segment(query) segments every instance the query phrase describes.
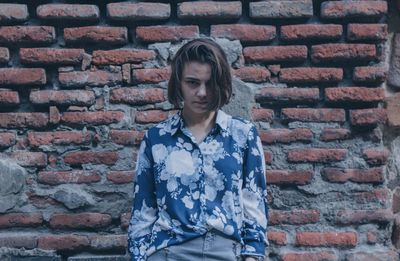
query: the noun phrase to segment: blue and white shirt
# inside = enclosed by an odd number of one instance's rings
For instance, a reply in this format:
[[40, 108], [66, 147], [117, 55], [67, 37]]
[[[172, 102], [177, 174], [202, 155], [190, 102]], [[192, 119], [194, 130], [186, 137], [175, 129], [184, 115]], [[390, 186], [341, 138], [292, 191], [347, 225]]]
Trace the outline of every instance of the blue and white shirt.
[[194, 137], [186, 127], [180, 111], [147, 131], [139, 149], [134, 186], [133, 207], [128, 233], [129, 250], [133, 261], [146, 260], [148, 256], [165, 247], [182, 243], [203, 235], [211, 229], [216, 229], [242, 244], [242, 255], [264, 256], [268, 241], [266, 237], [268, 209], [266, 198], [265, 162], [262, 145], [255, 126], [248, 121], [232, 117], [220, 110], [217, 113], [215, 126], [201, 143], [197, 144]]

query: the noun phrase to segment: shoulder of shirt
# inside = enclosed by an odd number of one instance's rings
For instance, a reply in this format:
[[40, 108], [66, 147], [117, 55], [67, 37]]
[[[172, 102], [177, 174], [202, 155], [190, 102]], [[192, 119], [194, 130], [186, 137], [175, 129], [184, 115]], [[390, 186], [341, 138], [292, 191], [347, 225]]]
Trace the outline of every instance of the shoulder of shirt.
[[178, 115], [176, 113], [169, 116], [168, 117], [168, 118], [158, 123], [152, 127], [147, 130], [146, 129], [145, 136], [147, 136], [149, 138], [157, 136], [160, 136], [160, 130], [164, 129], [165, 130], [170, 129], [176, 119], [177, 116], [178, 118]]
[[242, 131], [246, 133], [248, 132], [254, 127], [255, 127], [254, 123], [253, 123], [249, 120], [245, 119], [241, 117], [235, 116], [230, 116], [230, 120], [228, 120], [228, 130], [229, 132], [234, 129], [239, 129], [244, 130]]

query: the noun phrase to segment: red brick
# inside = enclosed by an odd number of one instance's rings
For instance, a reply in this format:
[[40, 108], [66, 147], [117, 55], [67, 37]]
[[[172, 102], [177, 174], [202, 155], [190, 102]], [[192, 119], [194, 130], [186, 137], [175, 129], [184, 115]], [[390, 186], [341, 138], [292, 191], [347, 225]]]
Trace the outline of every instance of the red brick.
[[347, 35], [348, 40], [355, 41], [372, 41], [386, 40], [388, 36], [387, 25], [385, 24], [348, 24]]
[[396, 213], [400, 212], [400, 187], [396, 187], [393, 191], [392, 198], [392, 209], [393, 213]]
[[13, 235], [7, 235], [7, 234], [0, 236], [0, 247], [15, 248], [19, 248], [32, 249], [37, 247], [37, 236], [33, 236], [25, 233], [15, 233], [14, 231]]
[[38, 173], [38, 182], [53, 185], [71, 183], [90, 183], [97, 182], [101, 180], [101, 176], [97, 172], [93, 171], [71, 170], [73, 171], [43, 171]]
[[11, 132], [1, 132], [0, 135], [0, 148], [6, 148], [11, 146], [15, 144], [16, 142], [16, 134]]
[[372, 252], [365, 252], [347, 253], [345, 261], [397, 261], [398, 259], [398, 255], [399, 254], [394, 251], [390, 250], [386, 251], [376, 251]]
[[52, 124], [57, 124], [59, 123], [61, 119], [61, 115], [57, 107], [55, 106], [50, 106], [49, 111], [49, 122]]
[[335, 261], [339, 260], [337, 255], [332, 251], [321, 251], [319, 252], [292, 252], [286, 253], [282, 255], [282, 261]]
[[124, 113], [120, 111], [98, 111], [94, 112], [64, 112], [61, 119], [63, 123], [76, 125], [107, 125], [112, 123], [116, 123], [122, 120], [124, 116]]
[[92, 164], [98, 164], [113, 165], [118, 159], [118, 152], [116, 151], [75, 151], [77, 152], [73, 152], [67, 153], [64, 157], [64, 162], [67, 164], [73, 165]]
[[387, 114], [388, 125], [391, 127], [400, 127], [400, 105], [399, 101], [400, 97], [400, 93], [397, 93], [390, 97], [386, 98], [386, 102]]
[[57, 206], [62, 207], [62, 205], [58, 202], [54, 200], [48, 196], [40, 196], [35, 194], [31, 192], [26, 192], [29, 202], [30, 203], [36, 207], [41, 208], [51, 206]]
[[125, 88], [120, 88], [111, 90], [110, 101], [112, 103], [124, 103], [132, 105], [141, 105], [153, 103], [157, 103], [165, 101], [164, 92], [162, 89], [154, 88], [138, 89], [130, 87]]
[[281, 69], [281, 65], [277, 64], [275, 65], [267, 65], [267, 67], [272, 74], [272, 75], [277, 76], [278, 76], [278, 73], [279, 75]]
[[350, 121], [353, 126], [365, 126], [378, 124], [382, 123], [382, 124], [386, 123], [387, 119], [387, 117], [386, 110], [382, 108], [372, 108], [370, 109], [369, 109], [350, 110]]
[[4, 47], [0, 47], [0, 64], [3, 64], [8, 62], [10, 58], [9, 49]]
[[55, 42], [56, 38], [55, 28], [50, 26], [2, 26], [0, 29], [0, 44], [26, 44], [33, 45], [31, 44], [49, 45]]
[[322, 163], [326, 163], [344, 160], [347, 154], [347, 149], [333, 149], [313, 148], [306, 148], [302, 149], [293, 149], [289, 150], [288, 155], [288, 161], [293, 162], [307, 162]]
[[282, 111], [282, 115], [286, 120], [293, 121], [317, 122], [345, 122], [345, 111], [342, 109], [320, 108], [321, 109], [305, 108], [283, 108]]
[[134, 172], [132, 171], [110, 171], [107, 175], [107, 180], [112, 182], [116, 184], [120, 184], [131, 183], [133, 182], [134, 174]]
[[46, 82], [46, 74], [44, 69], [40, 68], [0, 68], [0, 86], [3, 85], [44, 85]]
[[20, 100], [18, 92], [14, 91], [9, 91], [3, 90], [5, 91], [0, 91], [0, 105], [3, 106], [7, 106], [18, 105], [20, 102]]
[[93, 91], [75, 90], [41, 90], [39, 91], [32, 91], [30, 94], [30, 100], [33, 104], [58, 105], [67, 105], [88, 106], [94, 104], [95, 100], [95, 95]]
[[131, 214], [129, 213], [122, 213], [121, 218], [120, 216], [121, 228], [125, 229], [128, 228], [130, 219], [131, 218]]
[[41, 213], [11, 213], [9, 214], [1, 214], [0, 217], [0, 228], [25, 227], [35, 227], [40, 226], [43, 222], [43, 217]]
[[378, 88], [356, 87], [340, 87], [336, 88], [326, 88], [325, 91], [326, 102], [344, 103], [347, 105], [353, 102], [357, 103], [358, 102], [379, 102], [384, 101], [385, 97], [385, 92], [383, 88]]
[[27, 5], [23, 4], [0, 4], [0, 24], [14, 23], [19, 22], [24, 22], [24, 21], [28, 20], [29, 16]]
[[44, 235], [39, 237], [38, 242], [38, 247], [42, 249], [51, 250], [67, 250], [71, 251], [71, 250], [75, 251], [84, 249], [85, 248], [89, 247], [90, 243], [88, 238], [87, 236], [73, 235]]
[[195, 2], [188, 2], [178, 3], [177, 8], [177, 15], [179, 19], [201, 19], [202, 22], [208, 19], [239, 19], [242, 14], [242, 6], [240, 1], [226, 1], [222, 2], [210, 1], [197, 1]]
[[331, 231], [333, 232], [298, 232], [296, 235], [296, 245], [301, 246], [307, 246], [316, 247], [320, 246], [335, 247], [355, 247], [357, 244], [357, 234], [353, 232], [337, 232]]
[[367, 243], [370, 244], [376, 244], [378, 240], [378, 234], [374, 232], [367, 232], [366, 236], [367, 240]]
[[250, 82], [263, 82], [267, 81], [270, 77], [270, 73], [269, 70], [264, 67], [253, 67], [247, 66], [249, 67], [244, 67], [237, 69], [233, 71], [234, 76], [235, 76], [239, 78], [243, 81]]
[[122, 67], [122, 75], [123, 83], [126, 84], [130, 84], [132, 83], [132, 79], [131, 70], [133, 66], [130, 64], [123, 64]]
[[59, 162], [59, 158], [58, 154], [57, 154], [54, 152], [50, 152], [48, 158], [48, 166], [52, 168], [57, 168], [58, 165], [57, 165]]
[[269, 109], [259, 108], [253, 108], [251, 112], [253, 121], [261, 121], [272, 122], [274, 117], [274, 113], [273, 110]]
[[393, 226], [392, 239], [391, 237], [393, 245], [398, 249], [400, 248], [400, 215], [398, 214], [394, 216], [396, 217], [395, 218]]
[[96, 236], [91, 236], [89, 237], [91, 249], [104, 251], [109, 250], [113, 251], [120, 250], [125, 250], [128, 246], [128, 240], [127, 235], [94, 235]]
[[139, 145], [144, 136], [144, 132], [143, 131], [129, 130], [111, 130], [109, 134], [109, 139], [113, 142], [117, 144], [126, 145]]
[[312, 181], [313, 177], [313, 171], [305, 170], [268, 170], [266, 171], [267, 179], [267, 184], [288, 185], [286, 184], [303, 185], [308, 184]]
[[381, 168], [361, 169], [350, 169], [328, 168], [324, 168], [322, 171], [322, 176], [326, 179], [331, 182], [343, 183], [349, 181], [360, 183], [382, 183], [384, 180], [384, 174]]
[[383, 188], [381, 189], [375, 189], [370, 191], [362, 192], [358, 192], [352, 193], [349, 195], [351, 199], [354, 199], [354, 201], [360, 204], [368, 204], [375, 203], [384, 206], [386, 206], [389, 201], [389, 196], [391, 193], [389, 189]]
[[365, 82], [378, 83], [386, 81], [387, 73], [386, 68], [382, 67], [366, 66], [364, 67], [355, 67], [353, 73], [353, 81], [356, 82]]
[[285, 224], [298, 225], [303, 224], [316, 223], [319, 221], [320, 217], [320, 212], [317, 210], [312, 210], [314, 209], [308, 210], [296, 209], [291, 211], [271, 210], [269, 212], [269, 216], [268, 223], [271, 225]]
[[135, 121], [138, 123], [144, 123], [142, 124], [149, 123], [157, 123], [167, 119], [168, 115], [168, 112], [163, 111], [159, 110], [149, 110], [145, 111], [138, 111], [135, 116]]
[[313, 4], [311, 0], [300, 0], [296, 1], [280, 0], [265, 0], [267, 1], [254, 2], [250, 2], [249, 17], [257, 19], [280, 19], [303, 18], [313, 17]]
[[273, 157], [272, 153], [268, 151], [264, 151], [264, 157], [266, 164], [270, 164], [272, 163], [272, 159]]
[[121, 2], [116, 3], [111, 3], [107, 4], [107, 15], [111, 20], [126, 21], [124, 20], [133, 21], [158, 20], [164, 20], [169, 18], [171, 14], [171, 8], [169, 3], [139, 3]]
[[21, 63], [25, 64], [42, 65], [50, 65], [54, 64], [63, 65], [74, 65], [82, 63], [83, 56], [85, 52], [84, 49], [66, 49], [44, 48], [21, 48], [19, 52], [20, 59]]
[[226, 38], [230, 40], [239, 40], [242, 42], [264, 42], [273, 40], [276, 36], [276, 29], [274, 26], [264, 25], [242, 24], [222, 24], [218, 25], [211, 25], [211, 29], [210, 36], [216, 38]]
[[47, 126], [49, 119], [48, 120], [48, 115], [46, 113], [34, 112], [19, 112], [15, 113], [0, 113], [0, 127], [5, 128], [12, 128], [10, 129], [19, 128], [42, 128]]
[[321, 133], [320, 136], [320, 140], [325, 141], [329, 141], [342, 140], [349, 139], [351, 134], [350, 130], [342, 128], [324, 128]]
[[308, 83], [329, 82], [337, 82], [343, 80], [343, 70], [338, 68], [316, 68], [304, 67], [302, 68], [291, 68], [281, 69], [279, 79], [281, 82], [290, 83]]
[[111, 224], [112, 219], [111, 215], [107, 214], [95, 213], [80, 213], [78, 214], [53, 214], [50, 218], [49, 223], [52, 228], [57, 229], [91, 229], [105, 227]]
[[359, 224], [382, 223], [387, 223], [393, 220], [393, 214], [391, 209], [381, 209], [359, 210], [345, 209], [343, 210], [339, 210], [336, 214], [335, 223], [343, 225]]
[[117, 85], [122, 83], [122, 72], [112, 72], [101, 70], [97, 70], [95, 71], [83, 71], [63, 72], [59, 73], [59, 80], [60, 84], [64, 87], [79, 87], [90, 86], [92, 87], [99, 86], [103, 87], [105, 85], [112, 86]]
[[355, 44], [335, 43], [330, 44], [326, 44], [316, 45], [312, 46], [311, 54], [311, 58], [314, 63], [327, 62], [353, 62], [357, 59], [357, 62], [363, 62], [372, 61], [377, 58], [377, 53], [375, 45], [371, 44]]
[[95, 26], [84, 26], [86, 27], [64, 28], [64, 38], [67, 44], [73, 44], [77, 43], [84, 44], [94, 44], [115, 45], [119, 45], [126, 44], [128, 41], [127, 27], [117, 27]]
[[136, 83], [156, 83], [164, 81], [167, 81], [170, 77], [170, 67], [165, 67], [163, 68], [159, 68], [139, 69], [133, 70], [133, 78]]
[[334, 19], [352, 18], [365, 17], [380, 17], [387, 13], [388, 9], [386, 1], [370, 1], [364, 0], [361, 5], [360, 1], [326, 1], [321, 4], [321, 18]]
[[47, 156], [45, 153], [39, 152], [19, 151], [15, 151], [10, 154], [9, 155], [12, 160], [16, 161], [16, 163], [24, 167], [45, 167], [47, 164]]
[[98, 21], [100, 16], [100, 12], [99, 8], [95, 5], [75, 4], [60, 4], [49, 4], [39, 5], [36, 10], [37, 17], [40, 19], [50, 20], [75, 21], [89, 21], [93, 22]]
[[175, 42], [186, 39], [191, 39], [199, 37], [199, 27], [197, 26], [187, 25], [189, 26], [138, 26], [136, 29], [136, 38], [141, 41], [148, 42], [169, 42], [167, 41]]
[[287, 243], [287, 237], [285, 232], [273, 231], [268, 231], [267, 235], [268, 237], [268, 241], [276, 245], [286, 245]]
[[260, 131], [259, 134], [262, 142], [266, 144], [282, 143], [303, 142], [311, 142], [313, 137], [313, 134], [311, 130], [306, 128], [287, 129], [283, 128], [279, 128], [274, 129], [270, 129], [266, 131]]
[[298, 25], [287, 25], [281, 27], [281, 40], [286, 41], [314, 40], [338, 40], [342, 37], [343, 30], [341, 25], [333, 24], [300, 24]]
[[266, 62], [270, 63], [291, 62], [304, 62], [307, 58], [307, 47], [302, 45], [295, 45], [291, 46], [270, 46], [246, 47], [243, 49], [243, 53], [244, 57], [247, 62]]
[[363, 153], [363, 157], [367, 162], [368, 164], [373, 165], [381, 165], [386, 164], [387, 161], [390, 154], [390, 152], [388, 149], [384, 148], [371, 148], [369, 149], [364, 149], [362, 153]]
[[98, 50], [93, 52], [93, 57], [92, 62], [97, 65], [120, 64], [133, 63], [137, 63], [150, 60], [155, 59], [156, 53], [152, 50], [128, 49], [116, 49], [112, 50]]
[[318, 102], [319, 98], [319, 88], [299, 88], [295, 87], [291, 88], [275, 87], [265, 87], [260, 89], [256, 92], [255, 97], [256, 101], [260, 103], [288, 103], [292, 104], [305, 103], [314, 103]]

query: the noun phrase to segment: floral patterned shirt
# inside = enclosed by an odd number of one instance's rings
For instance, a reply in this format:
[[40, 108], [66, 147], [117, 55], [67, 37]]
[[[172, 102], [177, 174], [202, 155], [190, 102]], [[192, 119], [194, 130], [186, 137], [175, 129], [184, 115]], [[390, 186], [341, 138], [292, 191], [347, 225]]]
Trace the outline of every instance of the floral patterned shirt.
[[196, 143], [195, 138], [185, 126], [181, 113], [179, 112], [147, 131], [139, 149], [134, 186], [133, 207], [128, 233], [129, 250], [133, 261], [146, 260], [148, 256], [165, 247], [182, 243], [200, 236], [212, 229], [218, 230], [242, 244], [242, 255], [264, 256], [265, 249], [268, 244], [266, 236], [268, 209], [266, 199], [265, 163], [262, 145], [255, 126], [248, 121], [233, 117], [220, 110], [217, 113], [215, 126], [200, 144]]

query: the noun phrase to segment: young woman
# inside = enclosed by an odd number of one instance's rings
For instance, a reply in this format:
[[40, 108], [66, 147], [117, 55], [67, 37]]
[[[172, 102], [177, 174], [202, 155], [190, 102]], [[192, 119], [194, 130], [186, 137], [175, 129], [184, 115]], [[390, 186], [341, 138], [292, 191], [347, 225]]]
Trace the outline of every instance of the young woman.
[[219, 109], [230, 100], [232, 90], [230, 68], [225, 54], [220, 46], [210, 39], [197, 39], [187, 43], [178, 50], [171, 63], [172, 72], [168, 87], [168, 100], [177, 107], [182, 108], [178, 113], [147, 131], [140, 147], [137, 163], [132, 215], [128, 233], [129, 250], [133, 261], [146, 260], [152, 261], [177, 260], [197, 261], [202, 260], [246, 260], [263, 260], [268, 242], [266, 238], [267, 218], [265, 167], [262, 145], [254, 125], [248, 121], [232, 117]]

